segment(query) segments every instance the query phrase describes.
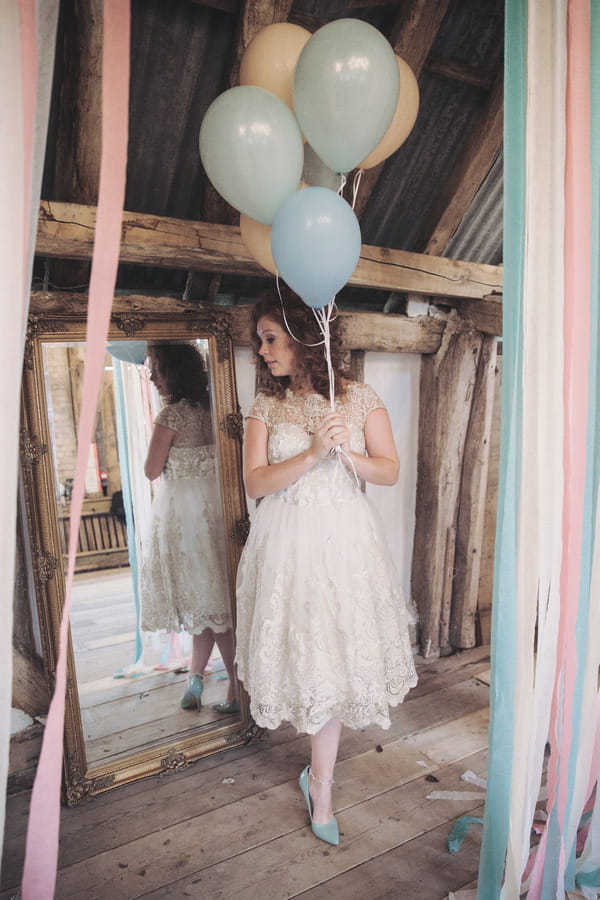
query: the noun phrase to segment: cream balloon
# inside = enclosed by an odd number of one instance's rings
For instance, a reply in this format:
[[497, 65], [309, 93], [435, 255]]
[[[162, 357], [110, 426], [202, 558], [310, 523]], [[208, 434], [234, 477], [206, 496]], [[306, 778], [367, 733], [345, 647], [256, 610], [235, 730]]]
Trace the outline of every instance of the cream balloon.
[[361, 163], [359, 168], [368, 169], [378, 164], [386, 159], [402, 145], [412, 130], [417, 117], [419, 106], [419, 89], [417, 79], [408, 64], [400, 57], [396, 56], [400, 78], [400, 86], [399, 97], [395, 113], [386, 133], [380, 142]]
[[301, 51], [311, 36], [308, 30], [292, 23], [280, 22], [262, 28], [254, 37], [243, 54], [240, 67], [240, 84], [258, 86], [277, 94], [294, 112], [293, 99], [293, 81], [296, 64]]
[[265, 225], [254, 220], [242, 213], [240, 216], [240, 229], [242, 241], [254, 259], [265, 269], [275, 275], [277, 274], [277, 269], [272, 255], [271, 246], [271, 239], [272, 227], [269, 225]]

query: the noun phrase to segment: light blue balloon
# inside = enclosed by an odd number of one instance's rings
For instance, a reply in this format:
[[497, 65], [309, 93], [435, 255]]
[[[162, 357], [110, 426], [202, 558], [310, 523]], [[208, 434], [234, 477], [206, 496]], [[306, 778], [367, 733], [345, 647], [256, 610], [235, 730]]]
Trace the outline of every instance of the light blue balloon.
[[307, 187], [291, 195], [279, 209], [272, 226], [271, 243], [272, 254], [279, 273], [287, 284], [308, 306], [319, 309], [328, 304], [351, 276], [359, 260], [361, 247], [361, 234], [358, 219], [349, 204], [337, 193], [327, 188], [319, 187]]
[[147, 341], [137, 340], [139, 341], [116, 341], [108, 343], [106, 348], [112, 357], [121, 361], [132, 363], [136, 365], [142, 365], [146, 359], [147, 353]]
[[340, 19], [329, 23], [316, 31], [304, 46], [297, 63], [294, 76], [293, 97], [296, 116], [306, 139], [323, 162], [336, 173], [347, 173], [359, 164], [379, 144], [394, 117], [399, 95], [399, 73], [394, 51], [382, 33], [368, 23], [358, 19]]
[[263, 224], [270, 225], [283, 201], [299, 187], [303, 164], [303, 140], [297, 121], [286, 103], [270, 91], [250, 85], [232, 87], [217, 97], [209, 107], [202, 121], [199, 136], [200, 155], [206, 174], [217, 191], [238, 211]]

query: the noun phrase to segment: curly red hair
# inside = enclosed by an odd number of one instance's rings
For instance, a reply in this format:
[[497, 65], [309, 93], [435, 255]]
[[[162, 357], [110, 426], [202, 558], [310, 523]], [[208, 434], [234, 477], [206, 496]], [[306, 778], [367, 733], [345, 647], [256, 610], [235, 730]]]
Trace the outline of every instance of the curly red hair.
[[151, 362], [155, 362], [166, 381], [167, 389], [167, 403], [174, 403], [184, 398], [194, 403], [202, 403], [205, 407], [209, 407], [210, 403], [207, 365], [196, 345], [186, 342], [156, 341], [148, 344], [148, 356]]
[[[271, 396], [282, 397], [290, 385], [290, 378], [286, 376], [275, 378], [259, 355], [260, 341], [257, 334], [257, 323], [264, 315], [274, 319], [284, 330], [291, 334], [290, 345], [294, 350], [299, 372], [309, 376], [314, 390], [325, 397], [329, 397], [329, 376], [323, 343], [323, 336], [313, 312], [300, 298], [288, 289], [281, 288], [281, 300], [276, 290], [265, 293], [254, 305], [252, 312], [252, 340], [258, 373], [257, 377], [258, 389]], [[341, 341], [339, 318], [334, 314], [330, 322], [330, 346], [336, 396], [341, 396], [345, 391], [347, 372]]]

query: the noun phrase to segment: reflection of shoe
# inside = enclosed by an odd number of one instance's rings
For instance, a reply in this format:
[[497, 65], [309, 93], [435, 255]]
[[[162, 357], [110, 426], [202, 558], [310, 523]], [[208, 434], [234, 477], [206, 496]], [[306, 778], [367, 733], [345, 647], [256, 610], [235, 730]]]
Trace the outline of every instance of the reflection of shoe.
[[204, 687], [202, 675], [193, 674], [188, 681], [185, 693], [181, 701], [181, 707], [184, 709], [192, 709], [196, 707], [199, 711], [201, 708], [201, 696]]
[[318, 824], [313, 822], [312, 813], [312, 806], [308, 784], [308, 778], [310, 770], [310, 766], [306, 766], [300, 775], [299, 780], [299, 785], [305, 799], [310, 818], [311, 830], [316, 837], [335, 846], [339, 844], [339, 834], [338, 823], [334, 816], [327, 824]]
[[240, 712], [240, 705], [238, 700], [235, 700], [229, 703], [219, 703], [215, 704], [212, 708], [216, 711], [223, 714], [231, 714]]

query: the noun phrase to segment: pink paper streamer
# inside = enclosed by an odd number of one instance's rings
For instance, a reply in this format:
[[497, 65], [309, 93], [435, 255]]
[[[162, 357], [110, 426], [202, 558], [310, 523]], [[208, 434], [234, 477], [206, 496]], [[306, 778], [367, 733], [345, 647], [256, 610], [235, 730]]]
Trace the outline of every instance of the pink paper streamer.
[[[548, 813], [555, 811], [560, 828], [558, 886], [564, 882], [566, 814], [568, 799], [568, 765], [570, 753], [578, 750], [572, 747], [572, 713], [577, 671], [576, 625], [579, 601], [582, 532], [586, 467], [586, 432], [587, 424], [590, 312], [591, 221], [590, 120], [590, 12], [588, 3], [569, 2], [567, 16], [566, 155], [565, 164], [565, 236], [564, 385], [565, 439], [563, 451], [565, 482], [563, 513], [563, 546], [561, 580], [561, 607], [556, 678], [553, 701], [551, 731], [555, 736], [548, 768]], [[541, 896], [548, 831], [545, 832], [536, 857], [530, 893], [531, 900]]]
[[69, 613], [88, 452], [92, 437], [96, 406], [100, 386], [119, 256], [127, 154], [130, 13], [129, 4], [120, 0], [104, 0], [104, 38], [102, 72], [102, 149], [99, 194], [94, 251], [89, 294], [86, 355], [80, 420], [78, 430], [78, 449], [70, 524], [69, 556], [65, 604], [60, 629], [59, 656], [56, 669], [56, 687], [51, 703], [31, 802], [22, 888], [22, 900], [49, 900], [53, 897], [56, 880], [60, 815], [60, 799]]
[[23, 195], [24, 213], [23, 220], [24, 230], [23, 239], [24, 255], [23, 259], [24, 275], [24, 283], [27, 284], [29, 277], [27, 270], [28, 263], [29, 229], [31, 205], [33, 147], [33, 138], [37, 92], [37, 77], [38, 71], [36, 13], [34, 0], [19, 0], [21, 71], [24, 158], [24, 186]]

